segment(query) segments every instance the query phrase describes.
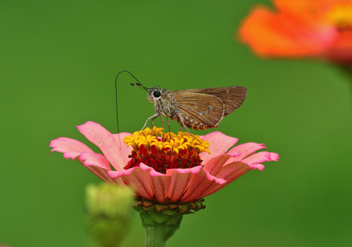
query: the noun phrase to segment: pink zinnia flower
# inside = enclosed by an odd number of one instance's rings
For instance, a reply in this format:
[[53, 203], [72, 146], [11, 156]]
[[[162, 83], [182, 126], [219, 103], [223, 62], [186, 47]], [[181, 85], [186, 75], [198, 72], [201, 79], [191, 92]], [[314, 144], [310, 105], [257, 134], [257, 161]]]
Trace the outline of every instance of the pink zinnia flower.
[[[76, 159], [100, 178], [109, 183], [124, 184], [134, 187], [137, 195], [144, 200], [149, 200], [160, 204], [194, 202], [217, 191], [252, 169], [264, 170], [264, 166], [260, 163], [267, 161], [275, 161], [279, 158], [278, 154], [265, 151], [255, 152], [266, 147], [262, 144], [252, 143], [241, 144], [232, 148], [227, 152], [229, 148], [236, 144], [239, 139], [227, 136], [219, 132], [215, 132], [195, 138], [187, 133], [171, 134], [163, 134], [161, 128], [146, 129], [140, 133], [136, 131], [133, 135], [128, 133], [112, 134], [100, 125], [93, 122], [88, 122], [76, 128], [90, 141], [99, 147], [103, 154], [95, 153], [87, 146], [79, 141], [63, 137], [51, 141], [50, 146], [52, 150], [63, 153], [65, 158]], [[130, 146], [125, 145], [122, 140]]]

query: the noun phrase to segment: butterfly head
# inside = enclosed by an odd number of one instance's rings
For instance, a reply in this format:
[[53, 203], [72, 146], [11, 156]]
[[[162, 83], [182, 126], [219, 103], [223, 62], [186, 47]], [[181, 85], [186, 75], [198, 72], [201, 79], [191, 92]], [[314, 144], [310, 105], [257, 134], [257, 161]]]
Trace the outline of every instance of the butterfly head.
[[154, 103], [161, 98], [162, 94], [163, 94], [163, 90], [158, 86], [159, 87], [154, 87], [149, 89], [148, 92], [147, 96], [148, 100], [152, 103]]

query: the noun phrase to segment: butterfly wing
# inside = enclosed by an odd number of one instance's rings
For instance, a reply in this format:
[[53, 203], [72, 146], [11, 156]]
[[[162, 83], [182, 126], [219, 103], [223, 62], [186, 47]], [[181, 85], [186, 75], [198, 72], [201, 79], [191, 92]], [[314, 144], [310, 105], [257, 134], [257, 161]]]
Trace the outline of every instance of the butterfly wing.
[[183, 94], [186, 91], [190, 93], [197, 93], [204, 94], [213, 95], [221, 99], [225, 106], [225, 111], [224, 116], [226, 116], [241, 106], [245, 99], [247, 94], [247, 90], [245, 87], [239, 86], [233, 86], [229, 87], [223, 87], [211, 88], [197, 89], [181, 90], [176, 92], [181, 92], [182, 90]]
[[174, 105], [178, 110], [177, 117], [177, 121], [181, 124], [183, 124], [187, 127], [194, 129], [198, 129], [216, 128], [222, 119], [225, 111], [225, 107], [222, 101], [217, 97], [213, 95], [201, 93], [195, 93], [175, 91], [176, 92], [171, 93], [172, 101]]

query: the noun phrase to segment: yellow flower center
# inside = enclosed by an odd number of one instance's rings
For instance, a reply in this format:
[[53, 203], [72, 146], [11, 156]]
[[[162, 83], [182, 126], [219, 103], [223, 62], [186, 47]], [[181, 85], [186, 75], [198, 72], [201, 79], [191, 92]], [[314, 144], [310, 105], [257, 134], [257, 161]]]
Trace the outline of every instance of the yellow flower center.
[[133, 150], [129, 156], [131, 159], [123, 169], [127, 169], [138, 166], [141, 163], [154, 168], [157, 172], [166, 173], [166, 169], [177, 168], [189, 168], [201, 165], [202, 160], [200, 158], [199, 154], [202, 152], [206, 152], [210, 153], [209, 149], [209, 143], [201, 139], [198, 135], [193, 136], [188, 133], [180, 132], [177, 135], [173, 133], [164, 133], [162, 128], [158, 128], [154, 126], [153, 129], [147, 128], [142, 131], [135, 131], [132, 136], [126, 136], [124, 142], [128, 146], [132, 146]]
[[352, 28], [352, 5], [339, 5], [335, 7], [328, 13], [328, 19], [333, 22], [336, 27], [343, 30]]

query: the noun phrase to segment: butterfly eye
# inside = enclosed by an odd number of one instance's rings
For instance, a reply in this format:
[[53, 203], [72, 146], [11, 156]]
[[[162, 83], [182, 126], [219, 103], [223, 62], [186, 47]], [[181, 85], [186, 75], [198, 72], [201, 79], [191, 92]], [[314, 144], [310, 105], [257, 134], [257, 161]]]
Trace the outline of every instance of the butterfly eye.
[[160, 97], [161, 96], [161, 92], [158, 90], [157, 90], [153, 92], [153, 96], [156, 97]]

